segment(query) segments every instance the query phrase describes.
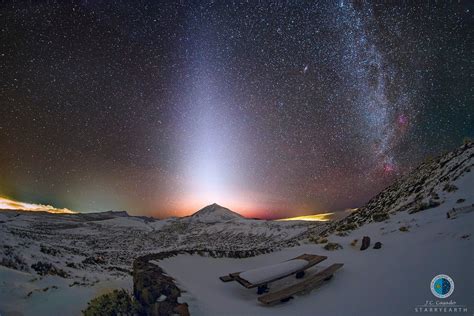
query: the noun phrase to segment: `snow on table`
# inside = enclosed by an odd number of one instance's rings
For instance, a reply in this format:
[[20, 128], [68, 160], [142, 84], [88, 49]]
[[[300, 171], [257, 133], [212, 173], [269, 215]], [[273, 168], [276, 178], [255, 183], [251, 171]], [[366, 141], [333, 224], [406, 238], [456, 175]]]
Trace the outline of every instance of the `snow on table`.
[[240, 278], [244, 279], [250, 283], [255, 284], [259, 284], [279, 278], [294, 273], [307, 265], [308, 261], [301, 259], [294, 259], [288, 261], [272, 265], [250, 270], [243, 272], [239, 274]]

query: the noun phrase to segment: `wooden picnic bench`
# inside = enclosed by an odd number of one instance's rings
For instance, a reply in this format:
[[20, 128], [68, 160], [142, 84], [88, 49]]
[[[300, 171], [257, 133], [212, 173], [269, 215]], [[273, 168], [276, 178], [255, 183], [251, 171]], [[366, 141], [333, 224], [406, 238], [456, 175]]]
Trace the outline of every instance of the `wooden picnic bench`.
[[263, 295], [257, 298], [262, 303], [268, 305], [274, 304], [280, 302], [285, 302], [292, 298], [293, 295], [302, 292], [312, 289], [316, 288], [324, 284], [324, 282], [332, 278], [334, 272], [343, 266], [343, 264], [338, 263], [332, 265], [320, 272], [308, 278], [303, 281], [274, 292]]
[[[298, 279], [303, 278], [307, 269], [327, 259], [327, 256], [320, 256], [312, 254], [304, 254], [281, 263], [265, 267], [239, 272], [232, 273], [220, 277], [220, 281], [227, 282], [236, 281], [243, 286], [247, 288], [253, 288], [257, 287], [257, 294], [262, 294], [268, 291], [268, 284], [294, 274]], [[333, 276], [334, 272], [344, 265], [340, 263], [332, 265], [318, 273], [296, 284], [289, 286], [277, 291], [260, 296], [258, 300], [264, 304], [270, 305], [279, 302], [285, 302], [292, 298], [294, 294], [305, 291], [309, 289], [318, 287]]]
[[[302, 260], [307, 261], [305, 265], [299, 268], [290, 269], [287, 273], [280, 274], [260, 282], [254, 283], [252, 281], [245, 278], [245, 273], [251, 272], [252, 270], [242, 272], [231, 273], [228, 275], [220, 277], [221, 281], [225, 282], [236, 281], [240, 284], [247, 288], [251, 288], [258, 287], [257, 293], [262, 294], [268, 290], [268, 283], [276, 281], [294, 274], [296, 275], [296, 278], [300, 278], [304, 277], [304, 272], [311, 267], [327, 259], [327, 256], [321, 256], [310, 254], [304, 254], [279, 264], [284, 264], [289, 262], [293, 260]], [[255, 269], [252, 271], [258, 272], [258, 270], [262, 270], [268, 267], [262, 267], [264, 268]]]

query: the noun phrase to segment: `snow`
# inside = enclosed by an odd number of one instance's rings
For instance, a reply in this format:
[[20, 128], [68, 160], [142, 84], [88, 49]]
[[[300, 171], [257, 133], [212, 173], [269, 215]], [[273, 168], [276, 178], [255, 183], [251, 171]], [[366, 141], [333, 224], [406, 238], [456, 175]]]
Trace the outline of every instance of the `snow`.
[[[178, 282], [178, 286], [186, 291], [181, 301], [189, 303], [191, 315], [313, 315], [316, 310], [321, 315], [415, 315], [415, 307], [423, 304], [428, 300], [437, 300], [430, 292], [430, 282], [436, 274], [446, 274], [453, 278], [455, 285], [455, 291], [449, 299], [473, 309], [472, 291], [474, 276], [472, 268], [474, 243], [472, 236], [474, 224], [474, 213], [461, 214], [456, 220], [446, 220], [446, 212], [449, 206], [446, 207], [440, 207], [411, 215], [407, 213], [398, 213], [385, 222], [368, 224], [346, 236], [342, 237], [333, 235], [329, 236], [329, 241], [340, 243], [345, 249], [334, 251], [327, 251], [320, 245], [305, 245], [286, 249], [282, 251], [246, 259], [214, 258], [186, 255], [182, 255], [164, 260], [159, 263], [162, 268]], [[233, 272], [246, 270], [295, 257], [304, 253], [324, 255], [329, 258], [321, 264], [307, 270], [307, 276], [314, 274], [317, 270], [336, 262], [344, 263], [344, 267], [337, 272], [334, 278], [321, 288], [283, 304], [270, 307], [264, 306], [258, 303], [255, 289], [246, 289], [236, 282], [223, 283], [217, 277]], [[270, 289], [279, 289], [296, 281], [293, 276], [270, 284]], [[361, 238], [370, 235], [372, 246], [364, 251], [359, 250]], [[377, 241], [383, 242], [382, 249], [373, 249], [372, 245]], [[349, 245], [354, 239], [360, 240], [356, 248]], [[398, 227], [409, 226], [409, 232], [401, 232]], [[471, 233], [470, 239], [461, 237]]]
[[[324, 250], [323, 245], [311, 243], [328, 225], [315, 222], [281, 222], [246, 219], [218, 205], [207, 206], [190, 217], [159, 220], [129, 216], [122, 212], [68, 215], [10, 211], [0, 212], [0, 261], [18, 271], [0, 265], [0, 314], [50, 315], [59, 314], [79, 315], [89, 300], [114, 288], [132, 289], [133, 283], [128, 271], [134, 258], [147, 254], [176, 249], [216, 249], [230, 251], [256, 249], [281, 251], [244, 259], [202, 257], [197, 255], [180, 255], [157, 262], [184, 292], [178, 301], [188, 303], [192, 315], [348, 315], [415, 315], [414, 308], [428, 301], [438, 301], [430, 292], [430, 282], [435, 275], [447, 274], [455, 281], [455, 291], [449, 299], [460, 305], [467, 305], [471, 315], [474, 310], [472, 292], [474, 285], [474, 273], [472, 269], [474, 261], [474, 176], [472, 159], [474, 146], [461, 152], [450, 153], [432, 163], [423, 165], [414, 173], [385, 190], [366, 206], [341, 221], [355, 221], [365, 225], [345, 235], [328, 235], [329, 242], [339, 243], [344, 249], [333, 251]], [[306, 278], [334, 263], [345, 263], [333, 279], [321, 288], [297, 297], [285, 304], [269, 307], [258, 304], [256, 289], [247, 289], [236, 282], [222, 283], [218, 277], [243, 270], [242, 275], [250, 281], [259, 282], [290, 268], [295, 263], [273, 264], [291, 259], [304, 253], [328, 256], [328, 259], [306, 271]], [[30, 266], [40, 261], [50, 263], [69, 274], [68, 279], [51, 276], [39, 277]], [[410, 201], [430, 202], [433, 198], [442, 205], [410, 214]], [[298, 282], [293, 275], [270, 283], [270, 292]], [[391, 216], [383, 222], [372, 222], [373, 212], [382, 212]], [[359, 250], [363, 236], [371, 237], [371, 247], [363, 252]], [[457, 186], [457, 190], [449, 192], [444, 189], [447, 184]], [[377, 250], [372, 248], [374, 242], [382, 242], [382, 248]], [[448, 219], [446, 213], [454, 210], [454, 215]], [[399, 231], [402, 226], [409, 231]], [[356, 247], [351, 245], [357, 239]]]
[[253, 284], [257, 284], [284, 276], [293, 273], [298, 270], [301, 269], [309, 263], [305, 260], [301, 259], [295, 259], [276, 264], [250, 270], [240, 273], [240, 277], [244, 279]]
[[132, 290], [132, 282], [131, 277], [99, 282], [91, 286], [71, 286], [72, 280], [62, 278], [55, 276], [49, 276], [41, 278], [34, 274], [27, 273], [7, 268], [0, 266], [0, 315], [35, 315], [40, 316], [59, 315], [81, 315], [81, 311], [87, 307], [87, 303], [93, 298], [117, 288], [124, 288], [130, 291]]
[[168, 296], [166, 296], [162, 294], [161, 294], [159, 298], [156, 300], [159, 302], [165, 301], [167, 297]]
[[[292, 244], [303, 238], [308, 229], [319, 229], [320, 223], [291, 223], [240, 219], [223, 222], [204, 222], [187, 218], [180, 218], [157, 220], [124, 216], [119, 212], [108, 212], [104, 214], [93, 214], [63, 215], [15, 211], [1, 211], [0, 216], [0, 262], [4, 259], [11, 262], [19, 259], [15, 270], [0, 265], [0, 315], [6, 315], [15, 312], [31, 315], [54, 315], [59, 311], [63, 314], [80, 315], [89, 300], [115, 288], [131, 289], [133, 285], [132, 277], [126, 272], [131, 270], [133, 259], [141, 255], [186, 247], [192, 249], [205, 247], [231, 250], [274, 247], [278, 245]], [[69, 279], [63, 279], [56, 276], [39, 277], [31, 266], [39, 262], [49, 263], [69, 274]]]
[[151, 231], [154, 229], [138, 218], [128, 217], [118, 217], [110, 219], [94, 222], [100, 225], [109, 225], [115, 227], [126, 227], [132, 229], [137, 229]]

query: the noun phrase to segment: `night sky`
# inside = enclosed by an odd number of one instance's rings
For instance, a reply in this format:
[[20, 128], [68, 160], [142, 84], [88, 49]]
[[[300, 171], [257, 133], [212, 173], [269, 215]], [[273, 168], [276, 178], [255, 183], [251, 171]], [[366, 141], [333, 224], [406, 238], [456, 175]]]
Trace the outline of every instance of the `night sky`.
[[411, 4], [404, 1], [383, 1], [376, 3], [337, 1], [242, 2], [238, 1], [195, 2], [123, 1], [90, 1], [67, 2], [63, 1], [2, 1], [0, 6], [0, 194], [26, 202], [45, 203], [84, 212], [120, 209], [135, 214], [163, 217], [188, 214], [214, 201], [248, 216], [271, 218], [341, 210], [358, 206], [425, 159], [461, 145], [464, 137], [474, 137], [473, 70], [473, 1], [417, 1]]

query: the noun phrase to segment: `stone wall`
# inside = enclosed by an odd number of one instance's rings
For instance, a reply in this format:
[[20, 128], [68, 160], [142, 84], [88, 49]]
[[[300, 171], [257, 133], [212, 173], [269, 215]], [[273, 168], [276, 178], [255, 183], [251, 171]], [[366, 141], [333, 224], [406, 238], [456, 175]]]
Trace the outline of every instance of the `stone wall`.
[[169, 251], [145, 255], [134, 260], [133, 267], [133, 293], [141, 308], [141, 314], [153, 316], [177, 314], [183, 316], [189, 315], [188, 307], [186, 303], [179, 303], [178, 299], [181, 295], [181, 291], [174, 282], [173, 278], [167, 275], [157, 264], [149, 261], [158, 261], [181, 254], [191, 254], [219, 258], [223, 257], [238, 258], [246, 258], [275, 251], [272, 249], [258, 249], [238, 251], [226, 251], [201, 249], [203, 250], [185, 250]]

